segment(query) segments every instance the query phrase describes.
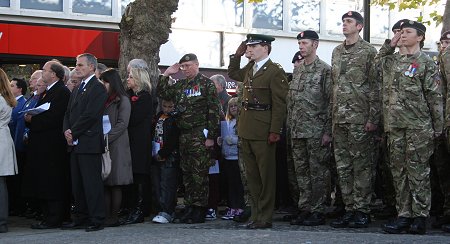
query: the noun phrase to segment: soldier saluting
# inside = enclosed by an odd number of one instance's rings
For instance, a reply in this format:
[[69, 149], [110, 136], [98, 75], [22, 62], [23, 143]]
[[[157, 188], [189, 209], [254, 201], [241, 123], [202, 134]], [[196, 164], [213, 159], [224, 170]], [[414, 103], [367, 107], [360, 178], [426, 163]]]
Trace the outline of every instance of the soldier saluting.
[[[246, 228], [255, 229], [272, 228], [272, 218], [275, 201], [275, 175], [276, 165], [275, 160], [276, 142], [280, 140], [280, 135], [286, 113], [286, 97], [288, 89], [287, 77], [281, 66], [272, 62], [269, 57], [271, 50], [271, 42], [276, 39], [270, 36], [255, 34], [247, 34], [246, 46], [240, 45], [235, 54], [230, 56], [230, 64], [228, 68], [228, 75], [233, 79], [243, 82], [242, 107], [239, 117], [238, 126], [238, 134], [241, 139], [240, 156], [245, 163], [246, 173], [251, 199], [251, 216]], [[241, 57], [247, 51], [251, 61], [241, 69], [240, 65]]]

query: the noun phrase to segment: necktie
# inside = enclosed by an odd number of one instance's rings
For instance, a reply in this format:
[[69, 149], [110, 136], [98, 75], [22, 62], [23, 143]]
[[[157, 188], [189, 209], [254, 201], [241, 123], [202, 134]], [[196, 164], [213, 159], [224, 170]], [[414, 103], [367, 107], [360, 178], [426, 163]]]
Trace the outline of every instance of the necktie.
[[257, 71], [258, 69], [257, 63], [255, 63], [253, 67], [253, 74], [254, 76]]
[[85, 82], [81, 82], [80, 87], [79, 85], [78, 93], [80, 93], [83, 89], [86, 83]]

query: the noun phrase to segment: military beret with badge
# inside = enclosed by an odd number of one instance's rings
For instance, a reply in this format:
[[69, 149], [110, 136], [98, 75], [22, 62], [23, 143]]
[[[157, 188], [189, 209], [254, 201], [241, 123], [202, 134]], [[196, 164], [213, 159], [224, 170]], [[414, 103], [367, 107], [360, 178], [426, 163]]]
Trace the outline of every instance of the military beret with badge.
[[260, 34], [248, 34], [247, 36], [246, 45], [251, 45], [263, 43], [271, 44], [271, 42], [275, 40], [275, 38], [271, 36]]
[[299, 60], [302, 60], [303, 58], [301, 55], [300, 51], [297, 51], [293, 57], [292, 62], [293, 63], [294, 63]]
[[408, 19], [403, 19], [398, 21], [393, 25], [393, 26], [391, 30], [394, 32], [394, 30], [398, 30], [401, 29], [401, 25], [405, 22], [407, 22], [410, 20]]
[[299, 40], [304, 39], [319, 40], [319, 38], [318, 34], [314, 31], [310, 30], [306, 30], [306, 31], [301, 32], [297, 35], [297, 39]]
[[417, 30], [425, 34], [426, 30], [426, 27], [421, 23], [416, 21], [410, 20], [409, 21], [403, 22], [401, 25], [401, 29], [406, 28], [412, 28]]
[[446, 40], [450, 40], [450, 31], [447, 31], [443, 33], [440, 38], [440, 41]]
[[342, 20], [344, 20], [344, 18], [352, 18], [359, 22], [363, 23], [364, 21], [364, 20], [363, 16], [359, 13], [355, 11], [349, 11], [342, 16]]
[[192, 61], [196, 61], [198, 60], [196, 55], [192, 53], [190, 53], [183, 55], [183, 56], [180, 60], [179, 62], [180, 64], [185, 62]]

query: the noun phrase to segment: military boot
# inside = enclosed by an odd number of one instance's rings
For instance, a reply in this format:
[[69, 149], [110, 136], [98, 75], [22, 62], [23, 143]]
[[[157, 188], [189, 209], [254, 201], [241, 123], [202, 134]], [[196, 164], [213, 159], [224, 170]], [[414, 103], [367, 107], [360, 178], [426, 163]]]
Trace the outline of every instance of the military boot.
[[446, 215], [442, 216], [436, 217], [436, 219], [431, 225], [433, 228], [438, 229], [442, 227], [442, 225], [450, 224], [450, 215]]
[[369, 226], [370, 220], [370, 215], [366, 213], [360, 211], [356, 211], [354, 216], [352, 220], [349, 221], [348, 226], [348, 227], [353, 228], [366, 228]]
[[308, 211], [300, 211], [299, 214], [298, 214], [296, 219], [292, 219], [290, 223], [292, 225], [303, 225], [303, 222], [308, 218], [311, 213]]
[[414, 221], [411, 225], [409, 231], [410, 234], [417, 234], [422, 235], [426, 233], [426, 217], [417, 217], [413, 219], [415, 220]]
[[410, 228], [411, 225], [413, 221], [411, 218], [403, 217], [398, 217], [396, 220], [386, 224], [384, 224], [382, 228], [384, 232], [392, 234], [399, 234], [403, 232], [407, 232]]
[[335, 220], [330, 223], [330, 226], [336, 228], [344, 228], [348, 227], [349, 222], [353, 219], [354, 215], [354, 212], [352, 211], [348, 211], [341, 217]]
[[326, 221], [325, 218], [324, 214], [319, 212], [313, 212], [307, 219], [303, 221], [303, 225], [308, 226], [313, 226], [324, 225]]
[[446, 224], [448, 225], [444, 225], [440, 228], [445, 232], [450, 233], [450, 224]]
[[193, 211], [193, 207], [191, 206], [186, 206], [183, 212], [180, 213], [176, 215], [173, 221], [175, 223], [186, 223], [187, 220], [191, 218]]
[[205, 223], [206, 209], [205, 207], [197, 206], [193, 206], [192, 214], [191, 214], [190, 218], [187, 218], [186, 221], [183, 222], [189, 224], [200, 223]]

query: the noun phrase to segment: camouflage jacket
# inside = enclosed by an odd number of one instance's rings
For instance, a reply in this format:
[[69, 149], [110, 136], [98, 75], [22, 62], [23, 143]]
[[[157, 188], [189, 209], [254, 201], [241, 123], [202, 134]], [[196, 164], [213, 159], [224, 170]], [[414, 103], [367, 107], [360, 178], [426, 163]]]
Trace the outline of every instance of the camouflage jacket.
[[450, 48], [448, 47], [441, 53], [440, 58], [440, 63], [439, 61], [440, 68], [440, 72], [442, 80], [443, 88], [442, 93], [445, 99], [444, 98], [445, 110], [445, 125], [446, 127], [450, 127], [450, 96], [448, 86], [448, 80], [450, 77]]
[[328, 118], [331, 119], [333, 124], [342, 124], [347, 123], [364, 125], [367, 121], [378, 125], [380, 118], [379, 88], [380, 89], [379, 81], [376, 77], [376, 70], [374, 64], [374, 58], [377, 52], [373, 46], [360, 38], [351, 48], [346, 49], [344, 43], [338, 46], [333, 50], [332, 57], [332, 92], [330, 112], [333, 115]]
[[291, 138], [321, 138], [324, 133], [331, 134], [331, 128], [326, 128], [327, 124], [328, 109], [330, 101], [331, 85], [331, 67], [326, 63], [317, 57], [312, 64], [307, 65], [303, 64], [294, 69], [293, 79], [290, 83], [287, 99], [287, 106], [288, 110], [287, 123], [290, 129]]
[[433, 129], [437, 132], [441, 132], [443, 127], [443, 103], [440, 86], [441, 81], [438, 70], [434, 62], [427, 54], [420, 52], [413, 55], [407, 55], [393, 54], [395, 49], [390, 47], [390, 53], [384, 57], [380, 59], [380, 63], [382, 72], [383, 87], [382, 91], [383, 102], [382, 100], [384, 123], [384, 129], [387, 133], [391, 128], [423, 129]]
[[157, 88], [160, 96], [165, 97], [175, 97], [176, 103], [176, 109], [178, 113], [177, 120], [177, 124], [183, 134], [190, 130], [199, 127], [201, 127], [208, 130], [208, 138], [213, 139], [217, 137], [217, 133], [219, 129], [221, 105], [218, 99], [216, 89], [214, 83], [209, 78], [199, 73], [193, 80], [182, 79], [177, 81], [173, 85], [169, 85], [169, 77], [160, 76]]

